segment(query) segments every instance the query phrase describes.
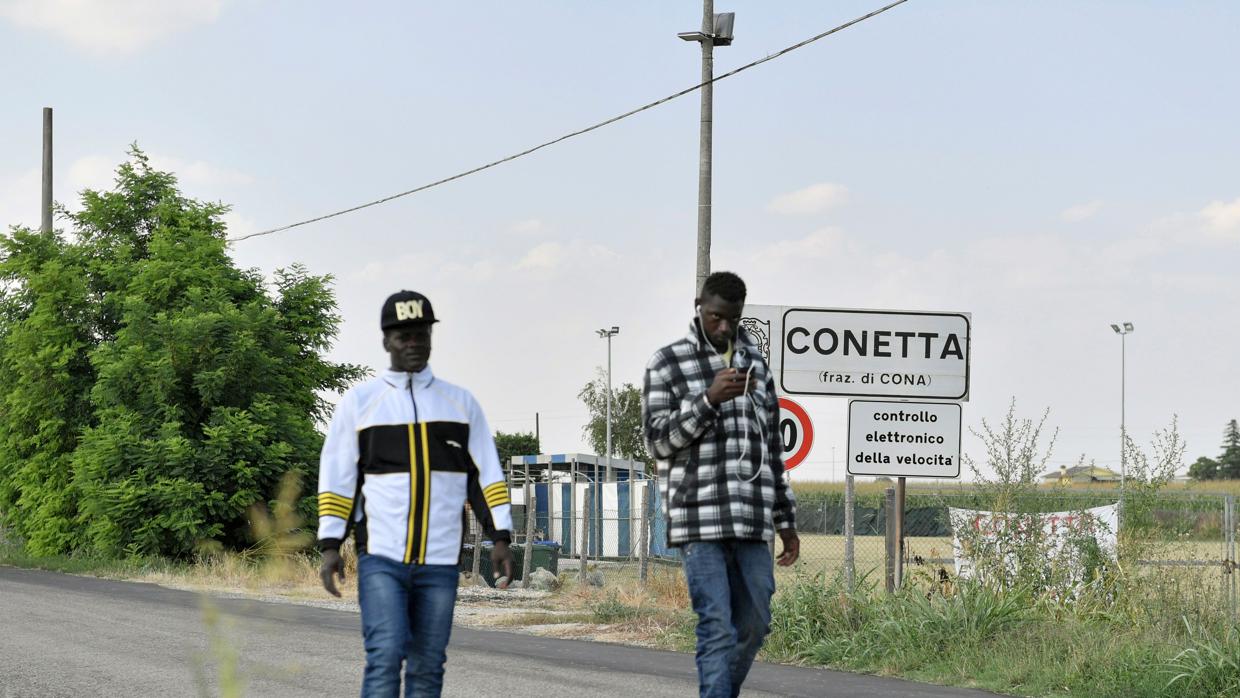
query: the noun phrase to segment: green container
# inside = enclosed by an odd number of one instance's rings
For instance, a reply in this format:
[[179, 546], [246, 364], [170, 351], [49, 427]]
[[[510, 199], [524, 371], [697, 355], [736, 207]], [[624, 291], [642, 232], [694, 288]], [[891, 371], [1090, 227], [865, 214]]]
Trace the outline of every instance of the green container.
[[[559, 544], [554, 542], [534, 542], [531, 563], [531, 571], [541, 567], [558, 576]], [[481, 546], [479, 565], [479, 574], [488, 585], [494, 587], [495, 583], [491, 558], [492, 542], [483, 542]], [[525, 545], [509, 545], [513, 556], [513, 581], [521, 580], [522, 574]], [[461, 555], [460, 572], [472, 572], [474, 549], [473, 544], [464, 544]]]
[[[560, 548], [559, 544], [552, 541], [546, 541], [544, 542], [534, 541], [531, 562], [531, 570], [535, 570], [540, 567], [544, 568], [553, 574], [558, 575], [558, 564]], [[524, 555], [524, 549], [520, 553]]]

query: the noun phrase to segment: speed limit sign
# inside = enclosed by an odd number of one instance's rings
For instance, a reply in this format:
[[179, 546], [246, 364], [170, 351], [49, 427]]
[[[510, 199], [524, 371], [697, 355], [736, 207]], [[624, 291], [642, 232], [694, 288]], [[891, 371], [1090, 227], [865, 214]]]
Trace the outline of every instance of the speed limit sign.
[[804, 461], [810, 451], [813, 441], [813, 426], [807, 413], [801, 405], [786, 397], [779, 397], [780, 413], [779, 426], [781, 439], [783, 444], [783, 456], [785, 471], [791, 470]]

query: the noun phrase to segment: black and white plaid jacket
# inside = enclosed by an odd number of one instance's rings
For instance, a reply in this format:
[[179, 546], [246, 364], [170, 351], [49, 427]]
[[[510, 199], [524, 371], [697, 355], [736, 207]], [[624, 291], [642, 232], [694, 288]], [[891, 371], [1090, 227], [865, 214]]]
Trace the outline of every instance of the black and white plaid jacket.
[[[745, 350], [747, 361], [753, 365], [751, 394], [711, 407], [705, 395], [717, 372], [725, 368], [724, 357], [702, 337], [696, 317], [687, 336], [657, 351], [648, 364], [644, 378], [643, 429], [648, 448], [657, 461], [660, 486], [668, 516], [668, 543], [675, 546], [698, 541], [737, 540], [774, 540], [774, 529], [795, 528], [795, 499], [785, 476], [778, 423], [779, 409], [772, 376], [762, 354], [743, 329], [738, 334], [735, 351]], [[763, 472], [751, 482], [747, 482], [760, 466]]]

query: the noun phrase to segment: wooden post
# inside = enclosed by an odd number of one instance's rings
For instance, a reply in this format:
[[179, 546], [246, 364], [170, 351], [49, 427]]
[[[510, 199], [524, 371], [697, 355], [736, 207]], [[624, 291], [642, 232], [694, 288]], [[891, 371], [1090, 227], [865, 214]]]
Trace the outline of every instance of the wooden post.
[[536, 511], [534, 500], [534, 489], [530, 477], [530, 464], [526, 461], [525, 466], [524, 496], [526, 525], [525, 540], [525, 550], [521, 569], [522, 579], [522, 588], [528, 588], [528, 583], [533, 552]]

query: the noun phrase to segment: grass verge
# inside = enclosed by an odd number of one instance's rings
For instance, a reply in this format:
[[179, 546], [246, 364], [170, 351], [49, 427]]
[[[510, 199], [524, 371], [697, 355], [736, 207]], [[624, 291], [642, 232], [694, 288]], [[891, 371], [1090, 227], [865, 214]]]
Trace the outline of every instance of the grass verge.
[[772, 633], [764, 649], [765, 659], [909, 678], [932, 683], [979, 688], [1022, 696], [1154, 697], [1158, 696], [1215, 697], [1240, 695], [1240, 633], [1219, 620], [1182, 620], [1177, 628], [1148, 620], [1158, 616], [1099, 612], [1100, 605], [1084, 595], [1071, 600], [1054, 600], [1019, 589], [996, 590], [968, 582], [946, 593], [913, 588], [889, 595], [865, 586], [851, 594], [838, 583], [817, 577], [805, 577], [784, 588], [773, 604]]

